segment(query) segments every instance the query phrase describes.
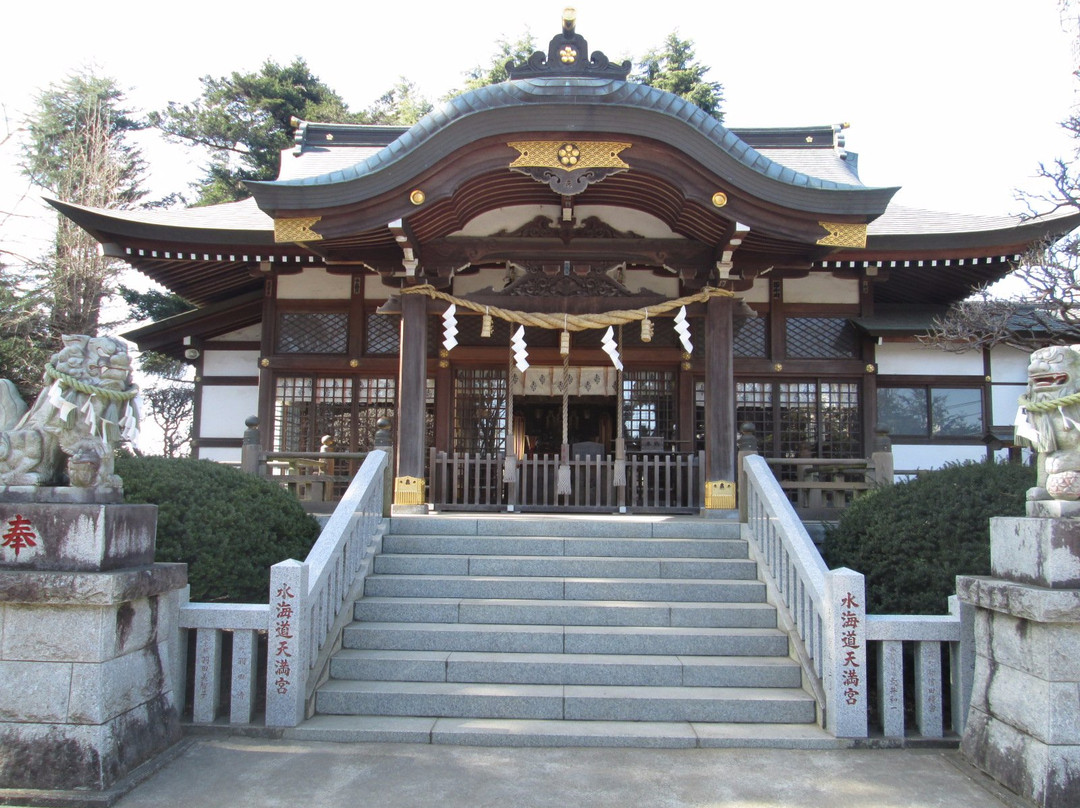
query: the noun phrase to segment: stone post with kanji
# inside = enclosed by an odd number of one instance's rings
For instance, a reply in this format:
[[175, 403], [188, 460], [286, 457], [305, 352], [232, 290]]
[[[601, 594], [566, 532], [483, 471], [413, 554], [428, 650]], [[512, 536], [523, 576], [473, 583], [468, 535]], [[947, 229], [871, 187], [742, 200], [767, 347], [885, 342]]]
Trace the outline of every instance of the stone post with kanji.
[[866, 655], [866, 608], [865, 583], [863, 575], [845, 567], [827, 573], [825, 578], [824, 637], [826, 647], [831, 649], [825, 662], [823, 682], [826, 693], [826, 728], [837, 737], [858, 738], [867, 737], [867, 713], [868, 691]]

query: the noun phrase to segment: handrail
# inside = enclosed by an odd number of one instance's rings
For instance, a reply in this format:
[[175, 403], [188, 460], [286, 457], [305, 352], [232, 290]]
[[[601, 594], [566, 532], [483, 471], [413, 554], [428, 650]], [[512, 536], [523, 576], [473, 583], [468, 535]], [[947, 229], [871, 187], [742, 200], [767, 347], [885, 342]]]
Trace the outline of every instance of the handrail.
[[[303, 562], [290, 559], [272, 566], [268, 602], [257, 604], [181, 603], [178, 630], [196, 630], [193, 719], [197, 724], [217, 721], [222, 685], [220, 672], [224, 634], [232, 634], [232, 660], [230, 724], [250, 724], [256, 707], [255, 681], [260, 636], [267, 642], [266, 726], [294, 726], [305, 717], [313, 691], [325, 673], [330, 653], [339, 645], [342, 628], [352, 617], [347, 605], [358, 597], [384, 533], [384, 482], [388, 453], [377, 450], [370, 452]], [[186, 672], [185, 643], [180, 643], [181, 655], [176, 670]]]
[[904, 642], [913, 646], [915, 722], [923, 738], [943, 737], [943, 695], [945, 679], [941, 665], [941, 643], [949, 644], [952, 730], [962, 733], [972, 689], [974, 665], [974, 632], [971, 608], [950, 597], [950, 615], [866, 615], [865, 581], [861, 574], [845, 568], [829, 571], [764, 457], [746, 453], [742, 457], [742, 485], [746, 503], [745, 530], [771, 600], [777, 606], [779, 623], [792, 635], [795, 656], [802, 662], [808, 683], [822, 709], [824, 725], [837, 737], [867, 737], [870, 684], [866, 676], [867, 649], [872, 642], [877, 655], [878, 679], [877, 687], [878, 713], [885, 738], [905, 738], [904, 671]]
[[384, 470], [389, 457], [385, 451], [373, 450], [367, 457], [303, 563], [289, 559], [271, 567], [269, 640], [268, 644], [266, 726], [295, 726], [305, 717], [308, 701], [328, 656], [328, 650], [335, 645], [344, 622], [338, 619], [342, 609], [355, 594], [355, 583], [365, 578], [381, 537], [376, 527], [382, 522]]

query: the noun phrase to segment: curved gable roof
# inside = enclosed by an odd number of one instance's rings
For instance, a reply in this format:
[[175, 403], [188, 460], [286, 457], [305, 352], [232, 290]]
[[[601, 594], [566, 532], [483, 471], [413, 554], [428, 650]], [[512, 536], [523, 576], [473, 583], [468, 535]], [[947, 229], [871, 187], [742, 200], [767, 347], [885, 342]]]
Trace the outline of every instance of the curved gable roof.
[[311, 177], [247, 183], [260, 207], [267, 212], [324, 209], [355, 204], [403, 186], [424, 171], [484, 138], [541, 132], [608, 133], [662, 142], [686, 155], [704, 169], [757, 199], [783, 207], [830, 215], [855, 215], [873, 219], [884, 211], [897, 188], [868, 188], [859, 184], [812, 176], [771, 160], [693, 104], [666, 91], [618, 79], [571, 77], [520, 79], [483, 87], [446, 102], [388, 145], [353, 166]]

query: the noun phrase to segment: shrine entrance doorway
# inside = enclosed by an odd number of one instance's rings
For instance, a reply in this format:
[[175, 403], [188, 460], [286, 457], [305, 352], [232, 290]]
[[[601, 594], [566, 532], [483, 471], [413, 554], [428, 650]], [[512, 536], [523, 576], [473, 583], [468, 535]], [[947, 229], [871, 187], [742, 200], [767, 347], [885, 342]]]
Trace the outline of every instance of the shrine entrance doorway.
[[[567, 405], [567, 434], [572, 456], [597, 456], [613, 452], [615, 431], [616, 400], [614, 396], [569, 397]], [[562, 419], [562, 403], [560, 398], [551, 396], [516, 396], [514, 402], [515, 422], [515, 437], [521, 436], [521, 455], [557, 454], [561, 451]]]

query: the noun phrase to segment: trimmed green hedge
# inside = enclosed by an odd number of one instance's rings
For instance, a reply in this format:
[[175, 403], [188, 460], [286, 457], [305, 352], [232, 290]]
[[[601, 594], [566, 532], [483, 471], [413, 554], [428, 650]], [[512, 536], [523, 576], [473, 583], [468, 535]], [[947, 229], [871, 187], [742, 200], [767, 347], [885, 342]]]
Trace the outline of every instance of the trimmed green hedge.
[[1025, 490], [1035, 484], [1035, 470], [1029, 466], [994, 463], [963, 463], [928, 472], [911, 481], [883, 487], [863, 495], [844, 511], [837, 526], [826, 532], [824, 556], [829, 568], [848, 567], [865, 575], [869, 613], [928, 614], [947, 613], [947, 597], [955, 593], [955, 576], [990, 574], [989, 539], [989, 519], [994, 516], [1024, 516]]
[[158, 504], [157, 561], [187, 563], [192, 602], [267, 602], [270, 566], [288, 558], [303, 560], [320, 532], [317, 522], [304, 512], [296, 498], [276, 484], [211, 461], [177, 458], [124, 456], [116, 458], [116, 470], [123, 480], [126, 502]]

